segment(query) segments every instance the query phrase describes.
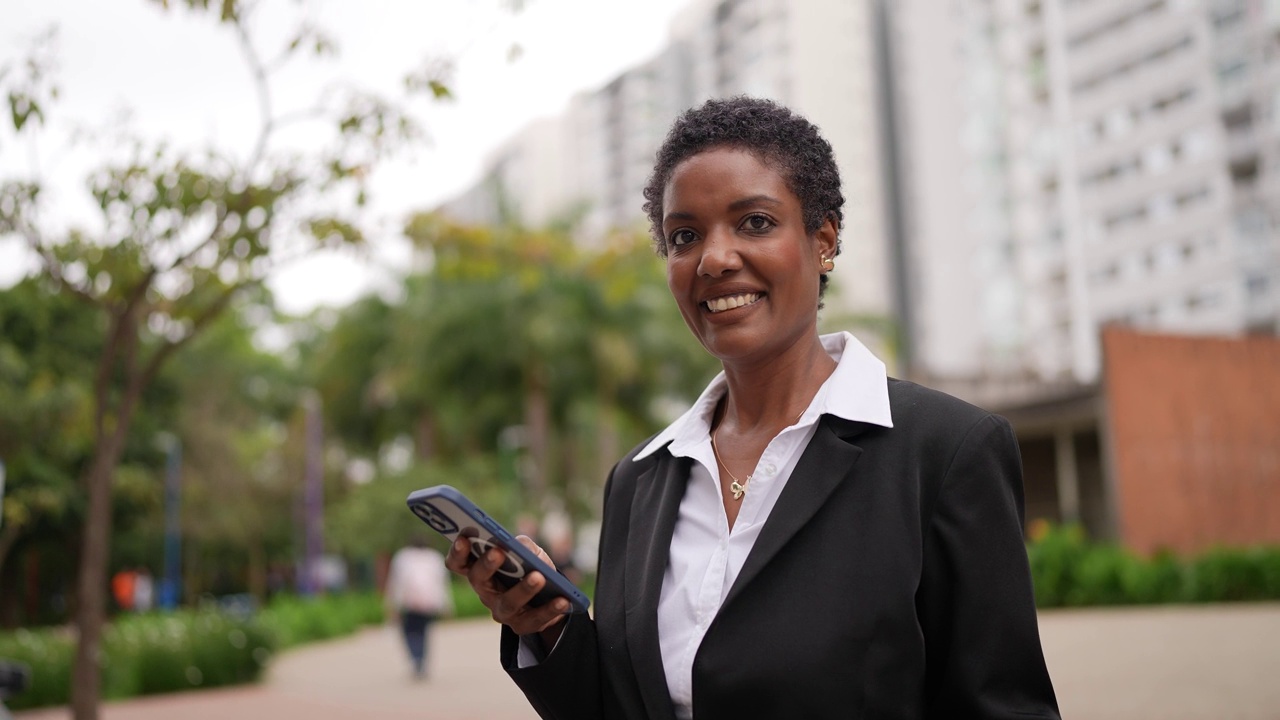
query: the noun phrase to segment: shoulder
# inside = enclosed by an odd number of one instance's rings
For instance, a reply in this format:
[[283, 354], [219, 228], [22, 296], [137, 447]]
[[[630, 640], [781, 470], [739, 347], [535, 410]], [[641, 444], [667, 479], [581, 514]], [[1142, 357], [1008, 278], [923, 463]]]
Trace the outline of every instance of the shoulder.
[[895, 429], [923, 431], [929, 434], [964, 435], [976, 426], [987, 423], [1008, 425], [1005, 419], [987, 410], [943, 392], [908, 381], [889, 377], [888, 384], [890, 405]]

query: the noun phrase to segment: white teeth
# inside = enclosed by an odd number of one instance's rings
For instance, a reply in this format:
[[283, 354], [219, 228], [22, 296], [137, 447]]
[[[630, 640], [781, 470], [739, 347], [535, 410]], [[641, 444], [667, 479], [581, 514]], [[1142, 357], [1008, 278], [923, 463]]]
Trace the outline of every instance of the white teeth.
[[706, 301], [706, 305], [712, 313], [717, 313], [751, 304], [759, 300], [763, 295], [759, 293], [746, 293], [716, 298]]

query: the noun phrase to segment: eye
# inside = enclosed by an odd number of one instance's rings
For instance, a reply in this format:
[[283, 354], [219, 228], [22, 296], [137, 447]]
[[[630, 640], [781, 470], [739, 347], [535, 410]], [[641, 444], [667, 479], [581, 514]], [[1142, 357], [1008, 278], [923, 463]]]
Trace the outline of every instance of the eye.
[[742, 224], [742, 228], [748, 232], [759, 233], [766, 232], [776, 225], [773, 220], [766, 216], [761, 214], [753, 214], [745, 218]]
[[668, 239], [668, 245], [675, 247], [682, 246], [695, 240], [696, 236], [691, 230], [685, 229], [680, 229], [672, 232]]

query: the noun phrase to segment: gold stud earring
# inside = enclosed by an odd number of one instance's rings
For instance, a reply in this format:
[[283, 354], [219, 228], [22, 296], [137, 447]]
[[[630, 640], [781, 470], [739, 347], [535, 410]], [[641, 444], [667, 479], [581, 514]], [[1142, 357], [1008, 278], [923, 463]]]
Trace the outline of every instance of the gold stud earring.
[[832, 271], [834, 268], [834, 260], [822, 254], [821, 259], [821, 263], [824, 270], [828, 271]]

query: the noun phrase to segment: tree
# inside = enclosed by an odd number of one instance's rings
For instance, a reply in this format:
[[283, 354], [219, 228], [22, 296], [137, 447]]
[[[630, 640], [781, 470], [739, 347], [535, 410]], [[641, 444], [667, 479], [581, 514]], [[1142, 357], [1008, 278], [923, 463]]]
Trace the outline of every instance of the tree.
[[[298, 443], [291, 422], [299, 413], [299, 401], [304, 389], [303, 382], [281, 356], [266, 352], [255, 345], [251, 318], [270, 307], [271, 300], [265, 291], [252, 291], [243, 296], [184, 351], [182, 362], [169, 364], [163, 376], [181, 398], [171, 432], [182, 442], [182, 531], [185, 561], [184, 584], [188, 597], [207, 591], [220, 579], [230, 582], [237, 593], [246, 589], [260, 599], [266, 598], [268, 566], [291, 560], [294, 500], [300, 477], [300, 458], [295, 457]], [[199, 557], [218, 555], [217, 577], [203, 570]]]
[[[102, 332], [88, 389], [90, 449], [79, 478], [86, 500], [75, 619], [78, 635], [71, 704], [77, 720], [96, 718], [100, 686], [99, 660], [112, 523], [111, 504], [113, 484], [144, 395], [174, 354], [207, 329], [244, 289], [259, 285], [274, 268], [316, 248], [358, 244], [365, 240], [358, 221], [368, 175], [388, 154], [421, 137], [417, 122], [397, 102], [349, 88], [324, 95], [315, 106], [285, 112], [273, 105], [272, 76], [279, 68], [306, 52], [331, 53], [333, 42], [316, 29], [304, 25], [273, 60], [266, 61], [254, 37], [254, 6], [233, 0], [185, 0], [188, 10], [210, 13], [224, 29], [234, 34], [257, 89], [260, 130], [246, 155], [215, 149], [198, 155], [135, 139], [121, 150], [124, 159], [110, 163], [87, 178], [98, 215], [94, 224], [62, 230], [49, 223], [47, 193], [40, 177], [6, 178], [0, 185], [0, 237], [18, 237], [39, 260], [42, 277], [99, 314]], [[16, 133], [33, 133], [58, 95], [49, 78], [47, 47], [24, 61], [0, 67], [0, 89], [9, 98], [11, 125]], [[299, 121], [329, 128], [327, 143], [318, 151], [302, 157], [278, 149], [280, 130]], [[448, 95], [441, 78], [419, 74], [405, 84], [437, 97]]]
[[[623, 440], [639, 440], [664, 422], [658, 401], [665, 396], [690, 400], [711, 373], [714, 363], [689, 336], [666, 290], [661, 264], [645, 239], [618, 235], [601, 250], [576, 248], [565, 229], [530, 230], [511, 224], [494, 228], [458, 226], [428, 213], [411, 218], [405, 231], [430, 259], [430, 270], [407, 278], [403, 300], [393, 306], [372, 297], [349, 307], [310, 353], [309, 366], [323, 398], [329, 424], [356, 453], [371, 454], [400, 438], [412, 438], [420, 461], [448, 466], [482, 456], [504, 456], [503, 471], [487, 483], [507, 483], [502, 498], [513, 507], [489, 506], [498, 514], [517, 508], [536, 513], [561, 504], [577, 519], [594, 511], [603, 475], [620, 454]], [[512, 471], [510, 454], [518, 449], [519, 472]], [[468, 487], [468, 493], [482, 493], [488, 488]]]

